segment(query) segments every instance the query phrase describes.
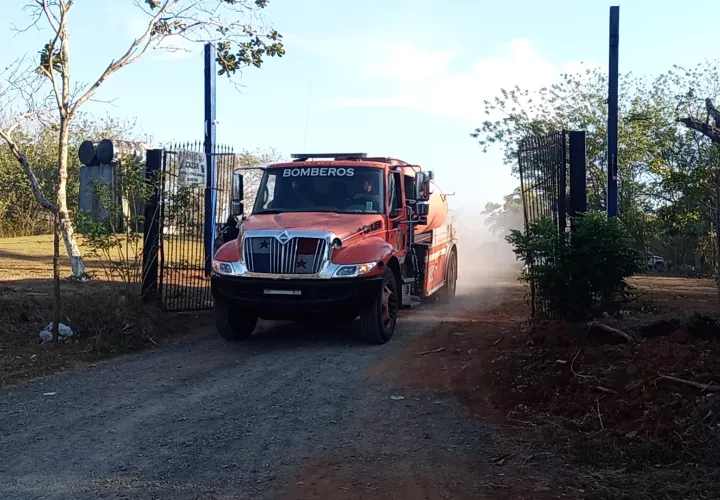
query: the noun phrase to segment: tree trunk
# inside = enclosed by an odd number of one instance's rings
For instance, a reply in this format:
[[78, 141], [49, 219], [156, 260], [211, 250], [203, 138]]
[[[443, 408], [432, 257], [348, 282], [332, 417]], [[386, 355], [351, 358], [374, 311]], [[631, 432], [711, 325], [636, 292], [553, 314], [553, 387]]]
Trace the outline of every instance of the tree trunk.
[[60, 127], [58, 161], [59, 181], [57, 195], [57, 202], [59, 225], [59, 229], [62, 234], [66, 250], [72, 270], [73, 276], [79, 279], [83, 279], [86, 273], [83, 259], [76, 240], [73, 226], [67, 204], [67, 189], [69, 136], [70, 122], [65, 118], [61, 118]]
[[53, 342], [57, 342], [59, 335], [59, 329], [61, 314], [61, 302], [60, 279], [59, 247], [60, 229], [60, 221], [58, 213], [53, 214], [53, 232], [54, 236], [53, 255], [53, 270], [54, 292], [53, 322], [52, 331], [52, 338]]
[[[716, 257], [720, 257], [720, 169], [715, 172], [715, 185], [716, 189], [715, 196], [715, 219], [714, 224], [715, 228], [714, 237], [714, 252]], [[714, 264], [714, 278], [715, 278], [719, 304], [720, 304], [720, 258], [716, 258]]]

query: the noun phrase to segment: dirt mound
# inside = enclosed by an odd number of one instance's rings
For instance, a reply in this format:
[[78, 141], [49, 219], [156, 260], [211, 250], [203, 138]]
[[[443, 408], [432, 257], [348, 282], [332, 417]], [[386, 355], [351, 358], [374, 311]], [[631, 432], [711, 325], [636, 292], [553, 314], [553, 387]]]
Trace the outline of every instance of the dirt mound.
[[[699, 324], [714, 324], [710, 318], [696, 317], [690, 323], [678, 322], [683, 327], [663, 336], [652, 336], [638, 342], [615, 345], [595, 344], [585, 335], [586, 325], [561, 325], [546, 323], [532, 330], [526, 344], [501, 353], [495, 361], [493, 376], [496, 388], [491, 399], [493, 405], [506, 411], [511, 418], [549, 422], [558, 430], [569, 431], [554, 433], [557, 440], [588, 440], [598, 438], [610, 439], [620, 455], [628, 458], [630, 452], [652, 451], [655, 463], [670, 463], [680, 459], [716, 463], [720, 455], [720, 397], [713, 377], [720, 373], [720, 344], [699, 340], [711, 328], [700, 328]], [[599, 459], [613, 461], [619, 457], [589, 452], [584, 458], [594, 463]]]

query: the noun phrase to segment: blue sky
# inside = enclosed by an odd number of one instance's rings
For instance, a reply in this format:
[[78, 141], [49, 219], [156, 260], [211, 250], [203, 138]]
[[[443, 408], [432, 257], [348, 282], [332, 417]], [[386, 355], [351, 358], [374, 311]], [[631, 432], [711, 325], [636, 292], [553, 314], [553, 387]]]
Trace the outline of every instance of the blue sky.
[[[357, 151], [397, 157], [435, 170], [438, 183], [447, 192], [456, 192], [456, 204], [481, 207], [488, 200], [498, 200], [517, 185], [497, 150], [484, 155], [469, 134], [483, 119], [481, 103], [504, 86], [536, 87], [553, 81], [561, 72], [578, 68], [581, 62], [606, 66], [609, 2], [592, 0], [567, 0], [496, 2], [461, 0], [444, 1], [408, 0], [350, 2], [338, 0], [272, 0], [265, 16], [285, 37], [287, 56], [269, 60], [264, 68], [245, 70], [241, 91], [218, 77], [218, 140], [239, 149], [274, 148], [287, 155], [294, 152]], [[112, 76], [96, 96], [115, 104], [90, 103], [85, 111], [137, 119], [142, 130], [159, 142], [174, 140], [203, 140], [203, 63], [200, 48], [187, 55], [153, 54]], [[718, 0], [695, 0], [682, 7], [668, 1], [631, 0], [621, 3], [620, 70], [649, 74], [665, 71], [673, 63], [689, 65], [717, 55], [712, 39], [720, 8]], [[78, 0], [71, 14], [71, 62], [75, 81], [93, 81], [112, 58], [122, 53], [138, 31], [139, 15], [131, 0]], [[9, 26], [24, 24], [23, 0], [4, 0], [0, 5], [0, 63], [3, 67], [22, 54], [35, 55], [50, 36], [45, 32], [12, 33]]]

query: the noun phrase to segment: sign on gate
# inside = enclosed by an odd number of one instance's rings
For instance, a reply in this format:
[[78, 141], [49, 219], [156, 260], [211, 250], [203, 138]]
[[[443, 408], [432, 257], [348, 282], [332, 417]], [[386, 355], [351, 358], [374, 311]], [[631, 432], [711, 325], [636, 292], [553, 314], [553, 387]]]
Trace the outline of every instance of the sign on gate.
[[178, 182], [180, 186], [190, 186], [205, 185], [206, 179], [207, 158], [205, 153], [178, 150]]

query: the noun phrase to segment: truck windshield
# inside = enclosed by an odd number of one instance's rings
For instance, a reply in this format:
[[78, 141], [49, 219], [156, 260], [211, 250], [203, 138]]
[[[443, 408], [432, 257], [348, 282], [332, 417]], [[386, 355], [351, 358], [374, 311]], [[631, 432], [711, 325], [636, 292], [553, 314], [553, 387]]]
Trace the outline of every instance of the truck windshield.
[[262, 178], [253, 210], [253, 214], [288, 212], [323, 212], [380, 214], [385, 211], [383, 170], [378, 168], [343, 166], [323, 167], [311, 166], [302, 166], [294, 167], [273, 168], [266, 170]]

